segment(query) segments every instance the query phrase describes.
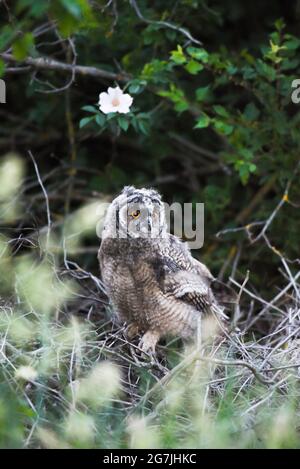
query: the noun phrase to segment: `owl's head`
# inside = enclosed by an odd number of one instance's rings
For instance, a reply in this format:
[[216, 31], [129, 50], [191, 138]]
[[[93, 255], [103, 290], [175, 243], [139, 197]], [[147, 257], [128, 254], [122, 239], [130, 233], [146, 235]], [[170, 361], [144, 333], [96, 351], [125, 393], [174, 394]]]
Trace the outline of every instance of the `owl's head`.
[[103, 236], [101, 237], [140, 238], [158, 238], [164, 236], [167, 230], [164, 207], [160, 195], [156, 190], [143, 188], [139, 189], [132, 186], [126, 186], [118, 196], [114, 199], [109, 207], [105, 218]]

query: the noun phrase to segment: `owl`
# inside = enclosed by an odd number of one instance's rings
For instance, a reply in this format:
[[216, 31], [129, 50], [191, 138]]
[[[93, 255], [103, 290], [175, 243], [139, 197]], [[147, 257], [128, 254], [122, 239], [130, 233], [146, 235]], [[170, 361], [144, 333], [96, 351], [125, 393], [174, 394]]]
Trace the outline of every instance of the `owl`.
[[206, 266], [192, 257], [188, 244], [168, 232], [164, 207], [160, 195], [156, 190], [126, 186], [110, 205], [105, 217], [101, 243], [98, 256], [102, 278], [109, 298], [120, 321], [127, 323], [128, 338], [132, 339], [135, 335], [142, 334], [140, 348], [145, 352], [155, 352], [156, 345], [160, 338], [167, 336], [178, 336], [184, 339], [195, 338], [201, 315], [218, 315], [223, 318], [223, 313], [214, 296], [211, 287], [214, 278]]

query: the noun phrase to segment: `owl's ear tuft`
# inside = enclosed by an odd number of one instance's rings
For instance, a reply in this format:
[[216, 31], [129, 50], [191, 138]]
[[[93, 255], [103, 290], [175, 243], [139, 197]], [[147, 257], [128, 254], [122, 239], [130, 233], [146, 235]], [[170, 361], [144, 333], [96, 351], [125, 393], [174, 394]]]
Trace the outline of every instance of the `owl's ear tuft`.
[[154, 188], [150, 188], [149, 191], [150, 191], [152, 196], [155, 196], [159, 198], [160, 199], [162, 198], [160, 193], [155, 189]]
[[126, 194], [128, 196], [134, 193], [135, 193], [136, 189], [134, 186], [125, 186], [122, 191], [121, 194]]
[[162, 197], [160, 193], [155, 189], [154, 188], [150, 188], [148, 189], [147, 190], [148, 196], [150, 196], [154, 201], [155, 199], [155, 201], [160, 203], [162, 201]]

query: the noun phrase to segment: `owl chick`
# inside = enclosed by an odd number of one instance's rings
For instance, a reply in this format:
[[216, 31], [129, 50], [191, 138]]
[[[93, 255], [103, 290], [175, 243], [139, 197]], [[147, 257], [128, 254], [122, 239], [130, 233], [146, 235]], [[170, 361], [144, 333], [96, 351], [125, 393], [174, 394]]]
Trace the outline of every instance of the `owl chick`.
[[222, 317], [223, 313], [214, 296], [210, 286], [214, 279], [207, 267], [192, 257], [188, 245], [168, 232], [163, 202], [158, 192], [152, 189], [138, 189], [128, 185], [113, 201], [109, 207], [105, 218], [101, 244], [98, 256], [103, 281], [112, 304], [119, 319], [128, 324], [128, 337], [131, 338], [138, 334], [143, 333], [140, 346], [144, 352], [154, 352], [158, 340], [166, 335], [177, 336], [188, 339], [196, 335], [200, 314], [216, 314]]

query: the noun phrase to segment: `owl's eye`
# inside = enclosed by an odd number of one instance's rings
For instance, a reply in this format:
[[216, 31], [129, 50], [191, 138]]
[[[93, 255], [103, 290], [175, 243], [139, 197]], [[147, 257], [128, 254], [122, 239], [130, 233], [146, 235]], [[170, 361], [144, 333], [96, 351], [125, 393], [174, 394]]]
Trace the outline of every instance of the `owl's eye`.
[[130, 214], [132, 218], [137, 219], [140, 215], [141, 211], [140, 213], [140, 210], [135, 210], [137, 211], [134, 211]]

